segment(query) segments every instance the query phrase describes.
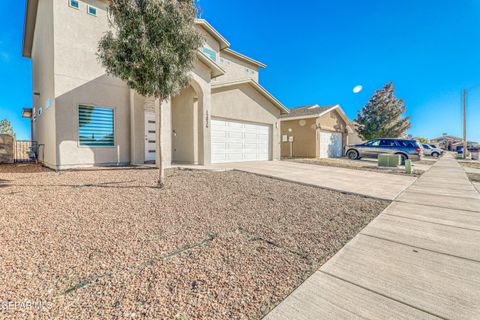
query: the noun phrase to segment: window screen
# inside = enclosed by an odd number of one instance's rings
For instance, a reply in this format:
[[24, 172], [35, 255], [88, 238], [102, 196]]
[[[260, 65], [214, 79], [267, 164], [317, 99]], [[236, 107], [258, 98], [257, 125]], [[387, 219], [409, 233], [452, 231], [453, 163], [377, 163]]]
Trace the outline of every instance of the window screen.
[[87, 106], [81, 105], [79, 108], [79, 144], [82, 146], [114, 146], [114, 111], [112, 108], [108, 108], [95, 106]]

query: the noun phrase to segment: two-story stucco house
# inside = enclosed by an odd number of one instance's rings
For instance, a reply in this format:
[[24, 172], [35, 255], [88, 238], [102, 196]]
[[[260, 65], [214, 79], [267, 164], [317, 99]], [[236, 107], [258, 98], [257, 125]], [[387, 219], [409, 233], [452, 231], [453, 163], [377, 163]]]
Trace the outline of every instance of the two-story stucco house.
[[23, 56], [32, 58], [33, 80], [33, 102], [32, 137], [39, 145], [39, 156], [46, 166], [57, 169], [64, 169], [83, 166], [140, 164], [157, 161], [158, 131], [162, 133], [161, 145], [164, 164], [168, 166], [172, 163], [203, 164], [257, 160], [272, 160], [280, 158], [280, 129], [279, 118], [289, 111], [259, 84], [259, 68], [265, 68], [264, 64], [231, 50], [229, 42], [205, 20], [197, 20], [196, 26], [205, 39], [204, 47], [198, 52], [195, 67], [191, 74], [191, 84], [177, 96], [162, 103], [161, 126], [158, 120], [159, 102], [139, 95], [120, 80], [107, 75], [98, 60], [96, 54], [98, 41], [108, 28], [107, 1], [95, 0], [28, 0], [25, 21]]

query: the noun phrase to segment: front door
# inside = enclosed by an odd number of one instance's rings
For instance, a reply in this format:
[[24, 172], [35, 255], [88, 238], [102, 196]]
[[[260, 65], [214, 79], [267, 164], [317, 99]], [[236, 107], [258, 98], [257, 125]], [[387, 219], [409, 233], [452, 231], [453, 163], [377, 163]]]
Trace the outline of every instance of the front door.
[[155, 113], [146, 111], [145, 114], [145, 162], [151, 162], [156, 160], [156, 128]]

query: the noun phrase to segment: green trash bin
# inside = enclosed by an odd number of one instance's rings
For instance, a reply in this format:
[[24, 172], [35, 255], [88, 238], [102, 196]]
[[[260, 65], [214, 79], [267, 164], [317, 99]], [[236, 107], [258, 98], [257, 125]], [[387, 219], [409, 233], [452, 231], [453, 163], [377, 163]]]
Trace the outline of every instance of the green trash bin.
[[411, 160], [405, 160], [405, 169], [407, 174], [413, 174], [413, 164]]

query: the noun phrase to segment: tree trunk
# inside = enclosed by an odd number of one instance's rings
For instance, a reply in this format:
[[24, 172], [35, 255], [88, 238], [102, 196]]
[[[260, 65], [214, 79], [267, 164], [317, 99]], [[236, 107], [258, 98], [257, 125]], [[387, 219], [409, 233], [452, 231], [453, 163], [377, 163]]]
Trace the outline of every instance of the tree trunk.
[[157, 185], [158, 188], [163, 188], [165, 184], [165, 173], [163, 161], [162, 142], [162, 124], [163, 102], [165, 100], [156, 99], [155, 104], [156, 117], [157, 129], [156, 128], [157, 151], [156, 160], [159, 171], [159, 175]]

